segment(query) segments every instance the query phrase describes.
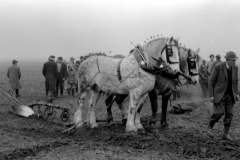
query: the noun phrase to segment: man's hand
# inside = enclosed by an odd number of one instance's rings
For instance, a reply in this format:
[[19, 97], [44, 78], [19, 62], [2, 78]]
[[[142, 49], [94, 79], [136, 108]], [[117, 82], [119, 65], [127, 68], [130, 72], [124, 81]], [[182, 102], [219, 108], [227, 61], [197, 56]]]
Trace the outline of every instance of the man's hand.
[[240, 96], [238, 95], [236, 95], [236, 101], [240, 101]]
[[61, 79], [64, 81], [65, 81], [65, 78]]
[[214, 97], [210, 97], [209, 99], [212, 104], [213, 102]]

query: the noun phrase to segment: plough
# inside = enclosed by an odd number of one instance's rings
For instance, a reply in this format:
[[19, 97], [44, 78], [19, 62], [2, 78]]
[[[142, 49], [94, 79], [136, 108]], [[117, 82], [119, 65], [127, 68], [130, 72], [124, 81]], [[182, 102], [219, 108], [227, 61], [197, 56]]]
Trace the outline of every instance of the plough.
[[[62, 112], [60, 116], [61, 121], [64, 122], [68, 121], [70, 117], [70, 110], [67, 108], [66, 107], [51, 103], [53, 102], [53, 99], [48, 99], [45, 101], [39, 101], [41, 100], [34, 101], [30, 104], [27, 106], [20, 102], [16, 97], [15, 93], [8, 87], [3, 83], [0, 83], [0, 94], [2, 94], [2, 96], [11, 106], [14, 113], [21, 116], [28, 117], [34, 115], [38, 115], [36, 116], [41, 117], [45, 120], [48, 120], [53, 121], [53, 120], [56, 116], [56, 110], [61, 110]], [[38, 108], [38, 114], [36, 114], [33, 110], [33, 109], [36, 105]], [[43, 109], [43, 112], [40, 110]]]

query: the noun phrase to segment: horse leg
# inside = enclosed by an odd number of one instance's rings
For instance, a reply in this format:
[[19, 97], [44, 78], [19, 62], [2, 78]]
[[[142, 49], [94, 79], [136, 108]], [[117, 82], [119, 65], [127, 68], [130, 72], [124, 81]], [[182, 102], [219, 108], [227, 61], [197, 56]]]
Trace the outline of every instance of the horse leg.
[[138, 105], [137, 109], [138, 107], [135, 117], [135, 126], [138, 130], [139, 131], [142, 133], [145, 133], [145, 131], [141, 123], [140, 118], [140, 113], [145, 102], [146, 98], [148, 94], [146, 94], [142, 96], [141, 97], [139, 101]]
[[127, 113], [125, 108], [123, 104], [124, 100], [129, 96], [127, 95], [118, 95], [115, 100], [121, 112], [122, 118], [122, 125], [124, 125], [125, 127], [127, 120]]
[[156, 89], [154, 89], [148, 93], [149, 98], [150, 100], [152, 112], [152, 116], [149, 123], [151, 127], [152, 124], [156, 124], [156, 114], [158, 110], [158, 100], [157, 93]]
[[91, 91], [91, 98], [89, 102], [89, 107], [87, 119], [87, 126], [90, 128], [97, 128], [98, 126], [98, 124], [96, 122], [95, 110], [97, 101], [99, 100], [101, 94], [100, 93], [100, 92], [94, 89], [89, 90]]
[[105, 103], [107, 107], [107, 120], [109, 125], [112, 125], [114, 123], [113, 120], [112, 111], [111, 110], [113, 102], [114, 95], [107, 95], [109, 96], [105, 99]]
[[84, 126], [83, 118], [82, 114], [82, 110], [85, 102], [86, 92], [85, 92], [81, 94], [80, 95], [78, 101], [78, 108], [76, 112], [74, 113], [73, 124], [75, 124], [71, 127], [67, 129], [62, 132], [63, 133], [68, 135], [76, 131], [76, 129], [81, 127]]
[[141, 91], [137, 90], [132, 90], [134, 91], [130, 91], [130, 99], [128, 111], [128, 117], [126, 125], [125, 131], [130, 133], [137, 134], [137, 129], [134, 123], [136, 113], [137, 109], [137, 105], [139, 101], [140, 97], [140, 95]]
[[167, 95], [163, 95], [162, 98], [162, 107], [161, 120], [161, 124], [163, 128], [167, 128], [169, 126], [167, 122], [166, 115], [167, 113], [168, 101], [171, 95], [171, 94]]

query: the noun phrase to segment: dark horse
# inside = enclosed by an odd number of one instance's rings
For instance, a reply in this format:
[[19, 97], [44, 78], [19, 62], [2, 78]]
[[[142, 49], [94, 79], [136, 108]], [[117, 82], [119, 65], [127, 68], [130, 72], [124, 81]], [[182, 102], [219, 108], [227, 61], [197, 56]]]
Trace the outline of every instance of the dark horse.
[[[169, 69], [164, 69], [161, 74], [157, 75], [155, 86], [153, 90], [148, 93], [151, 105], [152, 113], [152, 117], [150, 121], [150, 124], [156, 124], [156, 114], [158, 110], [158, 104], [157, 97], [158, 95], [162, 95], [162, 107], [161, 120], [161, 124], [163, 128], [167, 127], [168, 125], [166, 117], [168, 102], [171, 95], [176, 85], [175, 80], [179, 77], [179, 73], [174, 73], [168, 70]], [[193, 83], [195, 85], [198, 81], [198, 65], [200, 61], [200, 58], [198, 54], [200, 49], [193, 51], [184, 47], [180, 47], [180, 68], [183, 73], [187, 79], [189, 84]], [[109, 125], [113, 124], [113, 120], [111, 108], [114, 101], [116, 102], [119, 107], [121, 111], [122, 117], [122, 123], [125, 124], [127, 120], [127, 114], [123, 105], [124, 100], [129, 96], [127, 95], [108, 95], [107, 100], [106, 98], [105, 103], [107, 107], [107, 118]]]

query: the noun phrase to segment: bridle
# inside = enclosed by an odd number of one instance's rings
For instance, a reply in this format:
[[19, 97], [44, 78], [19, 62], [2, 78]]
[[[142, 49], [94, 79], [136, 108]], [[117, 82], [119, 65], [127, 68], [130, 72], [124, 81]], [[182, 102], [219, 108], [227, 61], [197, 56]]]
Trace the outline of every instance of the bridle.
[[165, 44], [165, 46], [162, 50], [161, 53], [161, 57], [162, 55], [164, 50], [166, 50], [166, 54], [167, 62], [170, 64], [179, 64], [179, 62], [172, 62], [170, 59], [170, 57], [174, 56], [173, 55], [172, 46], [176, 46], [178, 49], [178, 55], [180, 51], [179, 50], [178, 46], [176, 45], [169, 45]]
[[198, 71], [197, 73], [194, 73], [190, 70], [195, 69], [197, 69], [196, 63], [197, 57], [196, 55], [190, 57], [190, 49], [188, 49], [188, 56], [189, 56], [187, 60], [188, 66], [189, 75], [191, 76], [195, 76], [198, 75]]

